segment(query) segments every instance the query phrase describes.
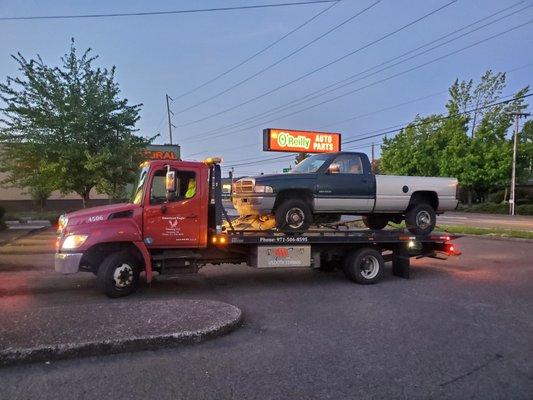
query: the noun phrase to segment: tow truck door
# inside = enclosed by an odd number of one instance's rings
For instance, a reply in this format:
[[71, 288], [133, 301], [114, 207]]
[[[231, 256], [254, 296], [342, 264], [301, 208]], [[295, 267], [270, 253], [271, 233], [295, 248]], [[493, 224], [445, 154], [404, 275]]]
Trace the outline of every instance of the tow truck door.
[[166, 200], [165, 176], [168, 169], [164, 167], [155, 171], [149, 186], [149, 198], [144, 208], [143, 235], [144, 240], [148, 247], [189, 248], [199, 246], [201, 197], [197, 191], [197, 185], [201, 170], [192, 167], [184, 169], [173, 169], [176, 174], [176, 197], [170, 200]]

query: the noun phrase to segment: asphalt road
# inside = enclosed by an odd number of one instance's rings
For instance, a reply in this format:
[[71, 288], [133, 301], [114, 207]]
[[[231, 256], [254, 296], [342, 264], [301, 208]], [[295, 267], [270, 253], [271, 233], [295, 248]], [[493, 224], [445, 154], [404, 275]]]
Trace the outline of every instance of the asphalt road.
[[158, 281], [123, 300], [110, 300], [95, 292], [93, 275], [56, 276], [50, 269], [51, 255], [0, 255], [0, 307], [14, 311], [63, 304], [99, 304], [116, 301], [129, 302], [133, 314], [136, 302], [153, 299], [216, 299], [236, 305], [244, 311], [244, 326], [227, 336], [188, 347], [20, 366], [0, 369], [0, 399], [120, 399], [143, 398], [166, 399], [351, 399], [355, 398], [414, 399], [533, 399], [533, 246], [531, 242], [463, 238], [458, 241], [464, 255], [444, 261], [425, 259], [415, 260], [410, 281], [393, 277], [389, 268], [383, 281], [374, 286], [363, 286], [348, 282], [340, 272], [326, 273], [309, 270], [257, 270], [242, 266], [207, 267], [197, 275]]

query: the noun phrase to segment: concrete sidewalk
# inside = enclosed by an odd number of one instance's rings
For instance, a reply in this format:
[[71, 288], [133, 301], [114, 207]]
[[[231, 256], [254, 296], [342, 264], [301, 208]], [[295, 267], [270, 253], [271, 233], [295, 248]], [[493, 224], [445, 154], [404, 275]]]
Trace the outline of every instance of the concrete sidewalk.
[[67, 304], [60, 306], [44, 307], [0, 313], [0, 365], [10, 365], [20, 363], [46, 361], [83, 356], [90, 356], [150, 349], [195, 343], [227, 333], [236, 328], [241, 320], [241, 311], [237, 307], [219, 301], [174, 299], [154, 301], [124, 301], [118, 300], [77, 305]]

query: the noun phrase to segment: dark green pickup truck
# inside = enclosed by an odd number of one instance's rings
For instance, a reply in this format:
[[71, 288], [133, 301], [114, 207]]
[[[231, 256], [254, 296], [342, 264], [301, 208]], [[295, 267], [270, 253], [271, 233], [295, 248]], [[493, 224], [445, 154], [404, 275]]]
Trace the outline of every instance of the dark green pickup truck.
[[305, 231], [314, 222], [331, 222], [338, 219], [340, 215], [362, 215], [366, 226], [372, 229], [382, 229], [391, 221], [398, 223], [405, 219], [408, 229], [415, 234], [428, 234], [434, 229], [436, 222], [436, 213], [455, 209], [458, 203], [457, 196], [458, 181], [454, 178], [373, 175], [370, 163], [366, 154], [353, 152], [340, 152], [317, 154], [307, 158], [300, 163], [288, 174], [263, 175], [258, 177], [242, 178], [235, 183], [233, 189], [233, 204], [241, 216], [252, 215], [265, 216], [274, 214], [277, 229], [284, 231]]

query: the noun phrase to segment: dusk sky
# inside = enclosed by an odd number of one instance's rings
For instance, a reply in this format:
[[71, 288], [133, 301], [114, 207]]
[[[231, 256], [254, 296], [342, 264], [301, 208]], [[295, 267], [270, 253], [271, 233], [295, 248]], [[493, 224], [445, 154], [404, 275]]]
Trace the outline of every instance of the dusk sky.
[[[200, 160], [208, 156], [223, 156], [225, 168], [235, 165], [236, 176], [279, 171], [293, 162], [293, 158], [278, 158], [284, 154], [262, 152], [262, 129], [269, 127], [341, 132], [344, 142], [410, 122], [417, 114], [443, 113], [449, 85], [456, 79], [478, 79], [486, 70], [509, 71], [506, 95], [532, 83], [533, 63], [533, 24], [523, 24], [533, 21], [533, 2], [512, 0], [458, 1], [382, 40], [378, 39], [447, 4], [450, 0], [376, 1], [343, 0], [338, 2], [299, 6], [191, 14], [101, 18], [44, 20], [0, 20], [0, 80], [17, 74], [17, 65], [9, 56], [20, 51], [27, 59], [40, 54], [48, 64], [58, 64], [73, 36], [80, 52], [90, 47], [100, 56], [98, 65], [110, 67], [115, 64], [122, 93], [132, 104], [143, 103], [139, 132], [146, 137], [161, 133], [155, 143], [168, 142], [165, 93], [173, 97], [174, 141], [182, 145], [182, 158]], [[282, 2], [275, 0], [232, 1], [228, 0], [172, 1], [21, 1], [0, 1], [0, 17], [156, 11], [272, 3]], [[274, 42], [324, 10], [322, 14], [257, 57], [196, 91], [186, 93], [212, 79]], [[344, 144], [344, 148], [370, 152], [369, 144], [382, 142], [382, 136]], [[348, 85], [320, 96], [311, 93], [359, 73]], [[403, 72], [518, 26], [518, 28], [409, 72]], [[278, 61], [358, 13], [356, 17], [283, 61]], [[322, 66], [321, 70], [271, 93], [265, 94]], [[398, 62], [450, 40], [450, 42], [404, 62]], [[440, 40], [435, 40], [479, 20], [483, 21]], [[402, 58], [392, 59], [431, 42], [435, 42]], [[351, 52], [350, 56], [329, 66], [324, 65]], [[299, 104], [288, 109], [285, 104], [297, 99]], [[248, 78], [242, 85], [218, 94]], [[331, 98], [327, 103], [304, 109]]]

